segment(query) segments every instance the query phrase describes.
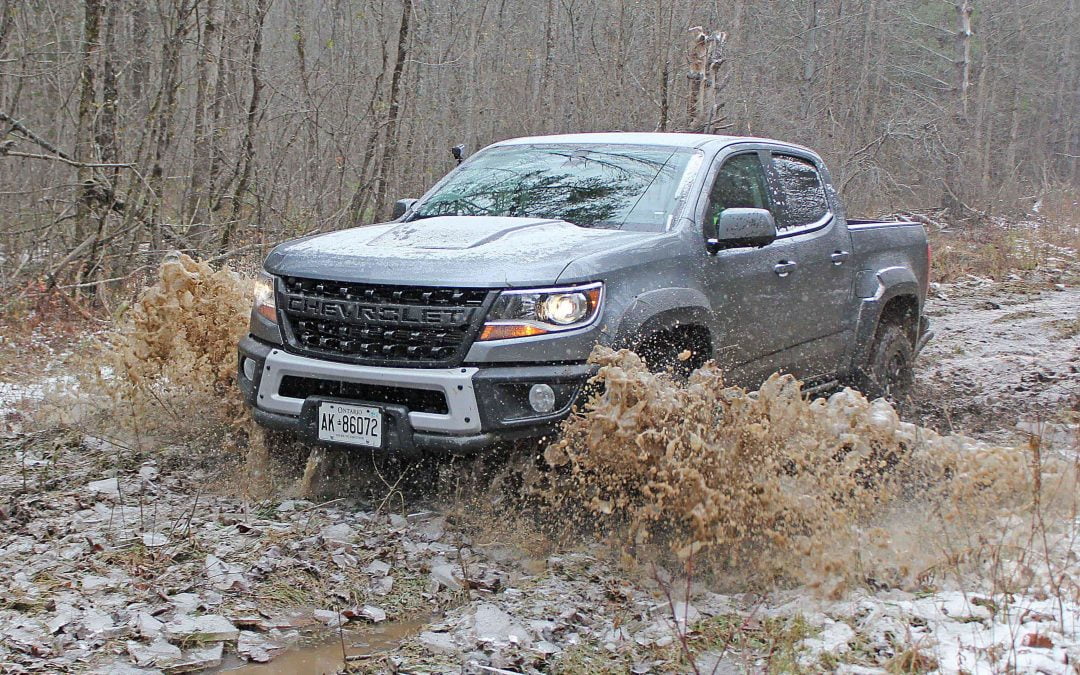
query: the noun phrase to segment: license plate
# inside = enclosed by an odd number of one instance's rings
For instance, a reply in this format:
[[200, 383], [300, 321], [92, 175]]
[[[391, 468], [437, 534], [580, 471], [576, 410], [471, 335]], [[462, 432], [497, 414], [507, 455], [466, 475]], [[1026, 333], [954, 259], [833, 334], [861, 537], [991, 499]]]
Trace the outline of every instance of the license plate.
[[381, 409], [375, 407], [323, 402], [319, 408], [319, 421], [318, 436], [320, 440], [324, 440], [377, 448], [382, 446], [382, 431], [383, 421]]

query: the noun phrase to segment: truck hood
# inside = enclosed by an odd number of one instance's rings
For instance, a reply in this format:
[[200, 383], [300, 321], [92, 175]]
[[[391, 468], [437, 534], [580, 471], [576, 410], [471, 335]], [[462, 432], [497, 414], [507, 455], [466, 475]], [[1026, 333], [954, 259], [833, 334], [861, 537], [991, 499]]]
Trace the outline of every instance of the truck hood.
[[279, 245], [268, 256], [264, 267], [272, 274], [344, 281], [438, 286], [523, 287], [555, 283], [565, 268], [576, 259], [595, 253], [657, 237], [654, 233], [582, 228], [564, 221], [529, 218], [445, 216], [402, 223], [391, 223], [361, 227], [303, 238]]

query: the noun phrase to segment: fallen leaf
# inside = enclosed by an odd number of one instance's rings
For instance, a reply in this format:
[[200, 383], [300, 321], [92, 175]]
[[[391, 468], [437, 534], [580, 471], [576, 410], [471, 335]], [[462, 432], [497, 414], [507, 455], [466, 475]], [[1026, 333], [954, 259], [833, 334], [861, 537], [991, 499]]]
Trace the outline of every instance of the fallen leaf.
[[1024, 636], [1021, 644], [1026, 647], [1047, 648], [1052, 648], [1054, 645], [1051, 639], [1044, 635], [1037, 633], [1032, 633]]

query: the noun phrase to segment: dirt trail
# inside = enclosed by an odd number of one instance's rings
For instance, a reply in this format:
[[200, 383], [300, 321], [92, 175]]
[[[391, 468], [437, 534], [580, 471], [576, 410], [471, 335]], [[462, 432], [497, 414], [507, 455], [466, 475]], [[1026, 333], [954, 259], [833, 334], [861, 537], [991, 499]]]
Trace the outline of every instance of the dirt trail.
[[1025, 282], [994, 283], [988, 280], [976, 280], [936, 286], [927, 308], [936, 335], [919, 358], [917, 373], [918, 394], [912, 421], [946, 432], [956, 432], [996, 441], [1018, 441], [1034, 422], [1062, 421], [1062, 412], [1080, 410], [1080, 288]]

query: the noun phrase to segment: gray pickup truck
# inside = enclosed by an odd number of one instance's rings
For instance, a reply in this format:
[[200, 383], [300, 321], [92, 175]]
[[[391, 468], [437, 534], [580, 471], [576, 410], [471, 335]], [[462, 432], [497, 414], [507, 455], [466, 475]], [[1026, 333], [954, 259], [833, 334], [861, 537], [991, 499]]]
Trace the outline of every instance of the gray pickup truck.
[[586, 360], [595, 344], [634, 348], [650, 366], [684, 372], [715, 358], [731, 383], [753, 386], [775, 371], [793, 373], [811, 392], [851, 383], [873, 396], [902, 397], [911, 386], [913, 359], [930, 335], [922, 311], [928, 287], [929, 250], [925, 232], [916, 222], [849, 221], [820, 156], [804, 147], [760, 138], [658, 133], [601, 133], [511, 139], [491, 145], [464, 161], [420, 199], [398, 201], [393, 222], [304, 237], [281, 244], [267, 257], [247, 337], [239, 345], [239, 385], [258, 423], [315, 442], [375, 448], [391, 453], [467, 453], [503, 442], [545, 437], [568, 415], [593, 370]]

